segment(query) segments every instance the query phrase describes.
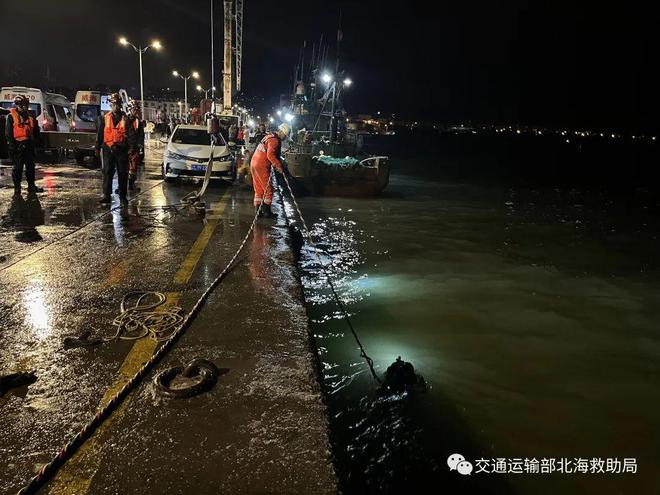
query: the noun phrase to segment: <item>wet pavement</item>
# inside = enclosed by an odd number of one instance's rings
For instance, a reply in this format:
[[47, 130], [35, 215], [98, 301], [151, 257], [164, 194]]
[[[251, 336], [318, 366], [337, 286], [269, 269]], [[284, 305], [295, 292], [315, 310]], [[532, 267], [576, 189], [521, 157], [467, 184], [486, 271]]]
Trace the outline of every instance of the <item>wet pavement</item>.
[[[207, 192], [207, 214], [203, 218], [183, 208], [153, 208], [175, 203], [198, 186], [191, 184], [166, 185], [160, 181], [160, 150], [150, 148], [138, 182], [143, 190], [131, 196], [128, 208], [119, 209], [116, 195], [111, 209], [98, 204], [101, 171], [80, 167], [72, 161], [37, 169], [38, 184], [46, 189], [43, 194], [12, 197], [10, 169], [3, 168], [0, 183], [0, 374], [35, 370], [38, 382], [0, 397], [0, 460], [0, 493], [14, 493], [34, 475], [152, 355], [159, 345], [151, 339], [121, 340], [87, 348], [64, 349], [63, 338], [89, 331], [95, 336], [111, 337], [122, 296], [130, 291], [155, 291], [167, 294], [166, 306], [179, 306], [188, 312], [235, 252], [252, 221], [251, 190], [215, 183]], [[318, 384], [305, 313], [284, 219], [259, 222], [231, 273], [210, 296], [199, 316], [155, 370], [185, 364], [198, 357], [211, 361], [223, 371], [212, 391], [187, 399], [170, 399], [157, 393], [151, 372], [113, 415], [60, 471], [41, 493], [335, 493], [336, 485], [327, 435], [327, 419]]]

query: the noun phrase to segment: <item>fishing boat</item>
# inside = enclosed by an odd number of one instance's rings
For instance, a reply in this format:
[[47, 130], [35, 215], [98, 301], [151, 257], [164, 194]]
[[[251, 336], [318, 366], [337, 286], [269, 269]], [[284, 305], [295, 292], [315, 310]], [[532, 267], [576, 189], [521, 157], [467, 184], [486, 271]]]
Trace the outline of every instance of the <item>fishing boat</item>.
[[294, 142], [285, 155], [285, 159], [289, 173], [293, 178], [300, 192], [314, 195], [356, 197], [377, 195], [385, 189], [389, 183], [390, 165], [388, 156], [362, 156], [356, 151], [351, 152], [340, 146], [334, 146], [330, 143], [325, 144], [321, 142], [306, 146], [297, 146]]
[[[353, 83], [344, 71], [339, 70], [339, 58], [335, 64], [328, 64], [326, 51], [320, 42], [320, 49], [312, 48], [312, 55], [305, 64], [305, 44], [302, 48], [295, 71], [295, 86], [290, 98], [279, 111], [290, 122], [295, 130], [291, 137], [285, 157], [289, 172], [300, 192], [314, 195], [359, 197], [378, 195], [388, 186], [390, 171], [390, 159], [386, 156], [369, 155], [363, 152], [364, 134], [347, 128], [347, 113], [343, 104], [343, 94]], [[328, 65], [332, 65], [336, 68], [332, 73], [325, 69]]]

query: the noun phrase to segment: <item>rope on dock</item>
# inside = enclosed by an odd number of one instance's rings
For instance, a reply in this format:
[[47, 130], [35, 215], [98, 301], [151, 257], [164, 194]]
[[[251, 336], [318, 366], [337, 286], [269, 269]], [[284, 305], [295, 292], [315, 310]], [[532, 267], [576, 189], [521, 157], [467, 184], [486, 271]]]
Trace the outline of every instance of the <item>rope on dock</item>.
[[[158, 292], [133, 292], [124, 295], [120, 306], [121, 312], [112, 323], [117, 329], [115, 335], [103, 340], [107, 342], [119, 340], [136, 340], [148, 336], [157, 341], [166, 341], [184, 320], [181, 315], [182, 307], [171, 307], [163, 311], [155, 311], [158, 307], [165, 303], [166, 299], [165, 294]], [[133, 298], [135, 300], [133, 304], [128, 305]], [[149, 298], [156, 300], [149, 302]]]
[[[59, 469], [113, 412], [123, 401], [128, 395], [155, 366], [166, 353], [171, 349], [178, 339], [192, 323], [210, 294], [225, 277], [244, 247], [255, 226], [261, 212], [261, 205], [259, 205], [249, 228], [240, 245], [231, 259], [220, 274], [214, 280], [200, 297], [178, 327], [152, 356], [108, 402], [105, 406], [98, 410], [94, 416], [56, 455], [49, 463], [43, 466], [37, 474], [30, 480], [28, 484], [19, 490], [17, 495], [33, 494], [47, 482]], [[262, 199], [262, 205], [265, 197], [265, 190]], [[274, 173], [271, 168], [271, 179]]]
[[318, 253], [320, 251], [324, 251], [330, 257], [332, 256], [321, 248], [316, 245], [310, 231], [302, 214], [301, 210], [290, 184], [286, 173], [283, 173], [284, 180], [290, 195], [292, 199], [299, 218], [306, 236], [313, 250], [319, 264], [325, 276], [334, 298], [347, 324], [357, 343], [360, 350], [360, 356], [364, 358], [370, 370], [372, 375], [379, 384], [381, 381], [374, 368], [373, 360], [367, 354], [353, 326], [345, 306], [338, 294], [329, 272]]

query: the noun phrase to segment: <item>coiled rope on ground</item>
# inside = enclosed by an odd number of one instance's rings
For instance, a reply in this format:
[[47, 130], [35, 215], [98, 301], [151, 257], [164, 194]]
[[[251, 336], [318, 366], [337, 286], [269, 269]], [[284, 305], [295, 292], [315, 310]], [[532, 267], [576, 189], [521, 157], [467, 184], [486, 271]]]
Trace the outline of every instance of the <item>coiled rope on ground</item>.
[[[157, 341], [165, 341], [173, 334], [183, 321], [182, 308], [178, 307], [170, 307], [165, 310], [155, 311], [158, 307], [165, 303], [166, 299], [165, 294], [158, 292], [132, 292], [124, 295], [120, 307], [121, 313], [114, 319], [113, 324], [117, 329], [114, 335], [103, 340], [107, 341], [126, 340], [136, 340], [147, 336]], [[134, 303], [130, 305], [131, 299], [135, 299]], [[154, 301], [148, 302], [151, 297]]]
[[[182, 320], [180, 324], [169, 336], [152, 356], [124, 385], [78, 432], [56, 455], [49, 463], [45, 464], [35, 476], [24, 487], [19, 490], [18, 495], [33, 494], [46, 483], [77, 450], [112, 413], [141, 381], [173, 346], [181, 335], [188, 329], [211, 293], [226, 276], [244, 247], [255, 226], [261, 212], [261, 204], [256, 211], [249, 228], [235, 253], [222, 271], [207, 288], [197, 301], [191, 310]], [[133, 308], [142, 304], [139, 297]], [[275, 173], [271, 168], [271, 179]], [[262, 205], [265, 197], [265, 191], [261, 203]], [[150, 306], [149, 302], [141, 306]]]

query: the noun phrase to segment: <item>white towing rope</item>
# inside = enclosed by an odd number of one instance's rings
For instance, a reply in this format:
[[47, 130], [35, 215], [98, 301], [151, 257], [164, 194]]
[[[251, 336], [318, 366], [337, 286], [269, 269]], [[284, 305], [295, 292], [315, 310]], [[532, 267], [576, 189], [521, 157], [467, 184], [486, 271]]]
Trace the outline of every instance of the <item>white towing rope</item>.
[[[324, 251], [329, 257], [333, 257], [322, 248], [318, 247], [313, 238], [301, 211], [300, 207], [287, 177], [286, 171], [282, 175], [284, 180], [307, 239], [312, 248], [318, 263], [325, 276], [337, 305], [341, 312], [360, 350], [360, 356], [364, 358], [374, 379], [379, 383], [383, 383], [374, 368], [373, 360], [368, 356], [353, 326], [344, 303], [339, 296], [330, 276], [327, 266], [323, 262], [319, 255], [319, 251]], [[282, 189], [278, 183], [278, 189], [283, 200]]]
[[213, 165], [214, 152], [216, 144], [215, 139], [211, 138], [211, 148], [202, 186], [199, 191], [193, 191], [182, 198], [181, 202], [185, 204], [194, 205], [197, 203], [201, 203], [199, 206], [204, 206], [201, 202], [202, 198], [205, 193], [210, 181]]

